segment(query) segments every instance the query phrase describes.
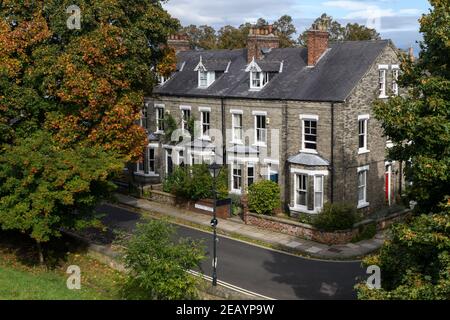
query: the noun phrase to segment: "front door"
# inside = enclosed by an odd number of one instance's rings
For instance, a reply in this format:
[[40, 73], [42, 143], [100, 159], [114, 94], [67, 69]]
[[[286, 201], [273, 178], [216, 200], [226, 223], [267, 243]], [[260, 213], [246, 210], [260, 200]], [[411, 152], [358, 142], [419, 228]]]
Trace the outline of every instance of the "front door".
[[385, 178], [385, 199], [389, 206], [392, 204], [392, 165], [388, 164], [390, 165], [386, 165]]

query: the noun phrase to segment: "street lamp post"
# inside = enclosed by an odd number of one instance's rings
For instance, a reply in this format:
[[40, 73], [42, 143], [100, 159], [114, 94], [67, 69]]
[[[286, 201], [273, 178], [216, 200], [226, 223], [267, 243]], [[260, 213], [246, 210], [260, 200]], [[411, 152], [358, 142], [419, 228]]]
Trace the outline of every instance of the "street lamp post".
[[217, 205], [216, 206], [217, 198], [217, 193], [216, 186], [217, 178], [221, 170], [221, 166], [214, 162], [214, 163], [209, 166], [209, 170], [211, 175], [213, 179], [213, 202], [214, 200], [213, 209], [213, 218], [211, 221], [211, 225], [213, 228], [213, 253], [212, 268], [213, 266], [212, 282], [213, 286], [217, 286], [217, 232], [216, 230], [218, 222], [216, 215], [216, 211]]

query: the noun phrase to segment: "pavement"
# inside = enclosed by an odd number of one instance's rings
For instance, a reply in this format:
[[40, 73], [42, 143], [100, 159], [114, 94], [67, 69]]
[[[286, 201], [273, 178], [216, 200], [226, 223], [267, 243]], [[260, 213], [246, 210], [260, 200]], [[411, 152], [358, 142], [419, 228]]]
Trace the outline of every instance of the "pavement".
[[[325, 300], [334, 299], [345, 300], [356, 299], [354, 285], [364, 280], [367, 276], [359, 261], [331, 261], [299, 256], [237, 240], [219, 234], [219, 240], [217, 246], [217, 272], [219, 281], [226, 283], [240, 289], [271, 299], [295, 300], [312, 299]], [[105, 203], [96, 210], [104, 215], [103, 223], [113, 230], [121, 230], [127, 233], [132, 233], [137, 223], [145, 221], [149, 217], [143, 212], [137, 212], [130, 208]], [[206, 257], [199, 271], [205, 275], [212, 275], [211, 256], [213, 242], [211, 233], [197, 229], [178, 225], [176, 237], [202, 240], [206, 248]], [[136, 201], [138, 199], [122, 198], [121, 201]], [[226, 221], [220, 221], [222, 225]]]
[[[245, 225], [239, 217], [235, 217], [227, 220], [219, 219], [219, 223], [217, 227], [218, 231], [226, 235], [240, 239], [249, 239], [257, 242], [263, 245], [268, 244], [272, 247], [277, 249], [320, 259], [339, 260], [345, 260], [358, 259], [380, 248], [384, 242], [385, 236], [382, 232], [377, 234], [373, 239], [341, 245], [328, 245], [284, 234], [263, 229], [255, 226]], [[151, 213], [156, 213], [174, 218], [181, 224], [184, 222], [190, 225], [206, 226], [210, 227], [211, 216], [206, 215], [143, 199], [136, 198], [121, 194], [116, 194], [116, 198], [119, 203]]]

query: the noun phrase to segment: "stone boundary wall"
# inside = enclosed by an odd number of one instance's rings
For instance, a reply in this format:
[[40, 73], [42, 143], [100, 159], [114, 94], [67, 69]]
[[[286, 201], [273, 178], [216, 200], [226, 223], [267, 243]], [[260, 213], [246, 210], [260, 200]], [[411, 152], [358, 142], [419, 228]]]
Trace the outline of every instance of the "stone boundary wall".
[[[214, 200], [210, 199], [204, 199], [196, 201], [186, 201], [182, 199], [177, 198], [175, 195], [161, 191], [152, 189], [153, 190], [147, 189], [148, 195], [144, 197], [149, 200], [166, 205], [175, 206], [175, 207], [192, 211], [199, 213], [211, 215], [212, 216]], [[220, 205], [218, 204], [216, 209], [216, 213], [217, 217], [222, 219], [226, 219], [231, 217], [231, 204], [224, 204]]]
[[298, 222], [282, 218], [270, 216], [264, 216], [249, 212], [246, 217], [246, 224], [253, 225], [268, 230], [302, 238], [326, 244], [345, 244], [350, 242], [353, 238], [359, 234], [361, 226], [376, 222], [377, 230], [381, 230], [385, 229], [393, 223], [402, 220], [410, 211], [405, 209], [404, 211], [375, 220], [371, 219], [367, 219], [356, 224], [352, 229], [332, 232], [322, 231], [311, 225]]

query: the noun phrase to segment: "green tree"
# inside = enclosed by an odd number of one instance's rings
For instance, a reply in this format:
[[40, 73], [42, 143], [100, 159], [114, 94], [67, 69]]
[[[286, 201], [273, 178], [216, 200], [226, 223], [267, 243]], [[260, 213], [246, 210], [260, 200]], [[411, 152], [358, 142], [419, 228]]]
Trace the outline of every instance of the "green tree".
[[359, 299], [450, 299], [450, 199], [449, 195], [450, 131], [450, 90], [448, 58], [450, 54], [450, 0], [430, 0], [432, 9], [420, 19], [421, 30], [424, 39], [418, 61], [414, 63], [405, 56], [401, 68], [403, 73], [399, 81], [400, 85], [408, 89], [408, 94], [389, 98], [387, 102], [377, 101], [375, 108], [376, 116], [381, 122], [387, 136], [396, 144], [389, 152], [389, 158], [401, 161], [411, 161], [411, 165], [407, 167], [406, 176], [413, 184], [407, 189], [408, 196], [418, 202], [414, 212], [426, 214], [413, 216], [410, 221], [396, 225], [391, 229], [391, 239], [381, 248], [380, 253], [365, 260], [366, 265], [377, 264], [382, 270], [382, 290], [370, 290], [362, 284], [357, 287]]
[[[61, 227], [76, 226], [88, 219], [88, 214], [110, 189], [107, 182], [119, 169], [118, 163], [138, 160], [146, 143], [146, 133], [137, 123], [144, 100], [144, 94], [151, 92], [155, 76], [152, 71], [164, 55], [160, 45], [180, 26], [163, 8], [160, 1], [142, 0], [133, 2], [122, 0], [81, 0], [76, 2], [81, 10], [81, 29], [69, 29], [66, 22], [69, 17], [66, 11], [68, 0], [45, 0], [27, 1], [5, 0], [0, 3], [0, 224], [3, 229], [17, 229], [28, 233], [40, 243], [58, 235]], [[14, 153], [20, 155], [21, 162], [13, 163]]]
[[282, 48], [293, 47], [295, 43], [295, 42], [292, 38], [293, 35], [297, 32], [295, 26], [294, 26], [292, 17], [288, 15], [283, 15], [283, 16], [279, 18], [275, 23], [274, 21], [274, 27], [277, 32], [280, 39], [280, 47]]
[[131, 239], [124, 243], [125, 250], [124, 255], [125, 266], [129, 271], [122, 289], [123, 298], [135, 300], [175, 300], [194, 299], [198, 298], [197, 286], [199, 280], [186, 271], [200, 267], [200, 263], [204, 259], [205, 253], [202, 243], [184, 239], [174, 242], [175, 228], [166, 222], [159, 220], [152, 220], [144, 224], [139, 224]]
[[98, 226], [99, 222], [92, 209], [100, 200], [108, 197], [114, 186], [109, 180], [112, 174], [122, 169], [124, 163], [99, 147], [86, 148], [82, 147], [63, 148], [53, 140], [51, 134], [38, 131], [28, 138], [19, 140], [19, 144], [6, 146], [0, 160], [0, 224], [3, 229], [8, 230], [12, 229], [27, 233], [37, 242], [40, 262], [44, 261], [41, 244], [47, 242], [53, 237], [60, 237], [61, 228], [81, 228], [89, 226]]
[[191, 25], [181, 28], [180, 32], [188, 35], [190, 43], [192, 49], [201, 48], [206, 50], [215, 49], [217, 48], [217, 35], [215, 30], [213, 27], [206, 25], [197, 26], [195, 25]]
[[405, 57], [401, 66], [402, 72], [399, 81], [400, 86], [408, 88], [408, 94], [392, 97], [386, 101], [378, 101], [375, 106], [376, 117], [381, 121], [385, 134], [391, 139], [395, 146], [388, 151], [391, 159], [411, 163], [406, 168], [406, 178], [413, 183], [406, 191], [409, 198], [418, 202], [417, 208], [423, 212], [433, 212], [440, 211], [440, 204], [450, 192], [449, 188], [450, 182], [450, 67], [447, 60], [450, 55], [450, 17], [449, 0], [444, 1], [429, 1], [434, 8], [429, 14], [423, 16], [420, 21], [424, 40], [421, 46], [422, 50], [418, 61], [414, 63]]
[[380, 36], [378, 32], [374, 29], [368, 28], [363, 25], [360, 25], [356, 23], [348, 23], [345, 28], [344, 33], [344, 40], [350, 41], [367, 40], [379, 40]]
[[[315, 20], [313, 24], [322, 24], [328, 26], [327, 29], [329, 33], [329, 37], [330, 41], [350, 41], [369, 40], [373, 40], [380, 39], [379, 33], [374, 29], [368, 28], [363, 25], [360, 25], [356, 23], [348, 23], [344, 28], [339, 22], [335, 20], [330, 16], [324, 13]], [[298, 43], [303, 46], [307, 46], [307, 29], [298, 37]]]
[[375, 265], [380, 267], [381, 272], [382, 288], [378, 290], [371, 289], [364, 283], [357, 285], [358, 299], [390, 300], [407, 299], [433, 300], [440, 299], [446, 300], [450, 299], [450, 211], [448, 207], [438, 214], [416, 216], [410, 222], [394, 225], [391, 229], [390, 240], [385, 243], [378, 254], [364, 260], [364, 266]]
[[[221, 28], [218, 32], [218, 49], [238, 49], [246, 47], [246, 37], [243, 31], [244, 30], [228, 25]], [[247, 33], [248, 35], [248, 30]]]

